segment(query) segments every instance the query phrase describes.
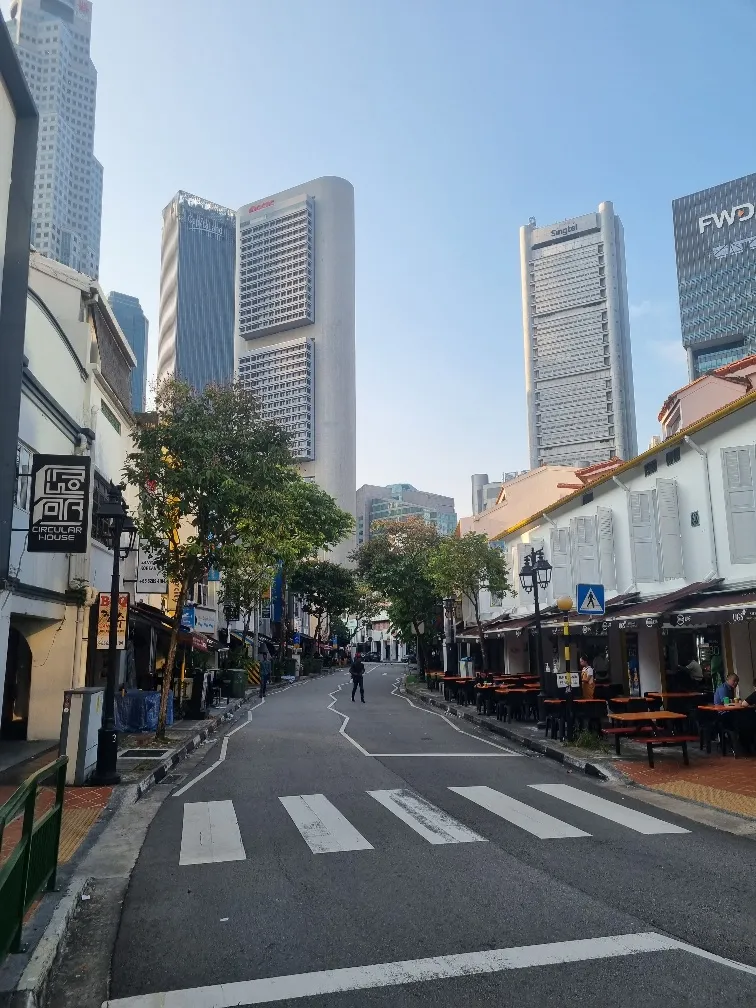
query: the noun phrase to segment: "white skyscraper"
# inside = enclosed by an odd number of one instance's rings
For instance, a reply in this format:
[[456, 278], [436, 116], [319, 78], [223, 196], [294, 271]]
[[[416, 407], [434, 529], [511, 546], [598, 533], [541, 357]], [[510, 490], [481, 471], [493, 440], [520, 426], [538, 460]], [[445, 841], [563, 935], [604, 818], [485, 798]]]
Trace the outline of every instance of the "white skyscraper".
[[102, 167], [93, 154], [97, 74], [90, 57], [92, 5], [88, 0], [11, 0], [8, 27], [39, 112], [39, 132], [31, 240], [41, 253], [92, 277], [97, 277], [99, 268], [102, 192]]
[[[244, 206], [238, 212], [235, 353], [238, 378], [256, 393], [265, 417], [276, 421], [292, 433], [294, 449], [304, 477], [315, 481], [347, 511], [354, 515], [356, 500], [354, 189], [344, 178], [324, 177]], [[335, 551], [336, 559], [343, 559], [354, 544], [347, 542]]]
[[528, 429], [531, 469], [545, 464], [585, 466], [617, 456], [626, 460], [637, 454], [637, 446], [623, 232], [619, 217], [615, 216], [611, 202], [603, 202], [597, 212], [538, 228], [533, 219], [520, 233]]

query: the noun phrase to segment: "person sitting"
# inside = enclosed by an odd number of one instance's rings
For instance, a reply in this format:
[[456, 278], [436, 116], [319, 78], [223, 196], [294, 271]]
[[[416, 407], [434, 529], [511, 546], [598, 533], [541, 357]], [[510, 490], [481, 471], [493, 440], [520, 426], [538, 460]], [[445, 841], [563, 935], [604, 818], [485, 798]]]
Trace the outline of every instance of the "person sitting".
[[713, 703], [716, 705], [722, 705], [735, 702], [735, 694], [739, 681], [738, 675], [734, 673], [730, 673], [722, 684], [715, 690]]

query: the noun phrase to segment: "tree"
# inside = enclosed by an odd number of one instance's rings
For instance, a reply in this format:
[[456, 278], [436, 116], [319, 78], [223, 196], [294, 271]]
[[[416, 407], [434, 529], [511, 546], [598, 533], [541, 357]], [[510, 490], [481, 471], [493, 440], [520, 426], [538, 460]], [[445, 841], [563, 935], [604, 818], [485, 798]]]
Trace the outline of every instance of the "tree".
[[430, 560], [440, 540], [436, 527], [425, 522], [418, 517], [377, 522], [371, 527], [371, 538], [356, 550], [353, 556], [356, 561], [358, 572], [372, 589], [380, 593], [388, 604], [389, 617], [405, 639], [414, 634], [418, 642], [418, 662], [421, 672], [425, 671], [427, 645], [435, 618], [439, 596], [437, 588], [430, 574]]
[[[259, 609], [265, 594], [270, 588], [277, 570], [276, 559], [271, 548], [258, 543], [254, 544], [240, 540], [236, 545], [224, 571], [219, 599], [220, 603], [238, 610], [243, 627], [242, 639], [245, 644], [254, 613]], [[257, 623], [255, 622], [253, 658], [256, 662], [258, 656]]]
[[202, 580], [211, 566], [223, 572], [234, 560], [237, 541], [243, 533], [253, 530], [257, 536], [271, 536], [275, 531], [281, 499], [288, 499], [300, 478], [293, 466], [288, 436], [281, 428], [260, 418], [253, 396], [238, 385], [210, 386], [199, 392], [172, 376], [156, 388], [156, 408], [149, 421], [134, 428], [133, 435], [134, 450], [126, 457], [124, 477], [139, 490], [140, 507], [137, 522], [141, 540], [178, 587], [167, 663], [163, 683], [157, 735], [164, 736], [167, 699], [174, 667], [182, 613], [191, 584]]
[[458, 538], [454, 536], [442, 539], [434, 551], [429, 564], [429, 570], [439, 592], [444, 596], [463, 596], [473, 609], [484, 669], [489, 669], [489, 657], [480, 617], [480, 589], [487, 589], [495, 596], [510, 594], [512, 590], [508, 575], [507, 565], [502, 551], [491, 544], [485, 535], [469, 532], [465, 536]]
[[324, 625], [342, 617], [356, 605], [357, 585], [353, 572], [337, 564], [324, 560], [304, 562], [297, 567], [291, 578], [291, 589], [294, 594], [306, 599], [307, 610], [316, 617], [315, 641], [316, 651], [320, 652], [321, 634]]

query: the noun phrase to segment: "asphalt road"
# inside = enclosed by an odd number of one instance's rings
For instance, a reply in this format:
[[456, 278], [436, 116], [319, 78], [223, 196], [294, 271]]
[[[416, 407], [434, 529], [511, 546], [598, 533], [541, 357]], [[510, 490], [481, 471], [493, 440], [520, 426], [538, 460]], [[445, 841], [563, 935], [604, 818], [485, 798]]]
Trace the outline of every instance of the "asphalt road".
[[727, 834], [643, 803], [635, 791], [601, 785], [543, 758], [523, 753], [412, 703], [396, 691], [400, 666], [369, 666], [365, 704], [351, 703], [346, 673], [338, 673], [282, 691], [232, 725], [228, 742], [219, 742], [162, 805], [149, 830], [127, 893], [113, 961], [111, 999], [112, 1008], [202, 1008], [273, 1003], [304, 1008], [382, 1008], [513, 1005], [529, 1008], [676, 1008], [680, 1006], [753, 1006], [756, 1002], [756, 913], [753, 896], [754, 840]]

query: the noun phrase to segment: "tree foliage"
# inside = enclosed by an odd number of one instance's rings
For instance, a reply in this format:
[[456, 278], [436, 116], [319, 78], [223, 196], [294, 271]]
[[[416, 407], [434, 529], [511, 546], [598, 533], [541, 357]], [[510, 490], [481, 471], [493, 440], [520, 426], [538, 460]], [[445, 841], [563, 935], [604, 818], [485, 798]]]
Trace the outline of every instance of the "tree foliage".
[[487, 588], [493, 596], [508, 594], [512, 591], [506, 560], [502, 551], [490, 543], [485, 535], [469, 532], [465, 536], [442, 538], [429, 559], [429, 573], [439, 593], [444, 596], [460, 596], [467, 601], [473, 610], [485, 670], [489, 667], [488, 654], [480, 616], [480, 591]]
[[315, 639], [316, 647], [319, 651], [323, 627], [338, 619], [342, 619], [357, 603], [357, 583], [353, 572], [338, 564], [324, 560], [304, 562], [297, 567], [292, 576], [290, 586], [293, 593], [305, 599], [307, 609], [316, 619]]
[[164, 680], [157, 734], [164, 734], [167, 698], [176, 652], [181, 616], [190, 585], [204, 578], [210, 566], [223, 571], [234, 559], [237, 540], [245, 532], [274, 536], [281, 502], [296, 495], [299, 477], [292, 464], [288, 435], [281, 428], [260, 418], [252, 395], [238, 385], [210, 386], [198, 393], [187, 384], [171, 376], [156, 389], [156, 406], [150, 422], [134, 427], [132, 451], [125, 460], [124, 477], [138, 489], [140, 505], [136, 521], [142, 541], [178, 588], [167, 666]]
[[[223, 605], [238, 610], [243, 629], [243, 640], [245, 644], [254, 613], [258, 610], [267, 591], [269, 591], [277, 570], [277, 560], [270, 544], [263, 544], [259, 541], [251, 543], [243, 538], [235, 544], [223, 573], [219, 601]], [[255, 636], [255, 652], [252, 658], [257, 659], [256, 647], [258, 642]]]

